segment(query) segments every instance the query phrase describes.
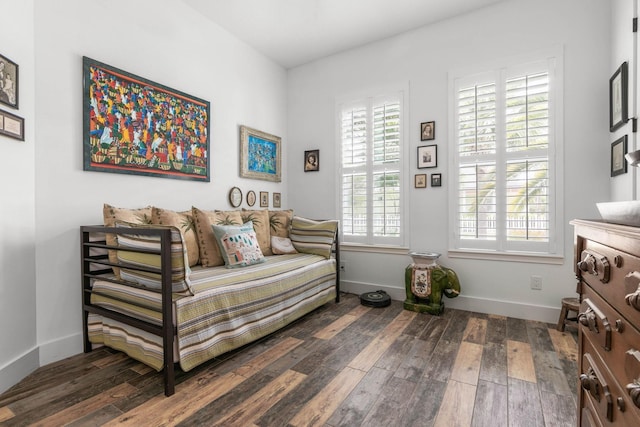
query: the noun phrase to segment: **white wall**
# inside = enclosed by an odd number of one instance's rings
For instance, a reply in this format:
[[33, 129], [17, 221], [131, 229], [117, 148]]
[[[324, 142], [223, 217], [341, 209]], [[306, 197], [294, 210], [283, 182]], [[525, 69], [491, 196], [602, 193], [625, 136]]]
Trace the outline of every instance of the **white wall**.
[[[238, 175], [238, 125], [244, 124], [282, 137], [286, 147], [286, 71], [180, 2], [173, 0], [112, 0], [107, 3], [97, 0], [36, 1], [35, 12], [36, 98], [38, 125], [36, 131], [36, 171], [37, 339], [40, 346], [40, 362], [44, 364], [81, 351], [79, 225], [101, 223], [103, 202], [122, 207], [158, 206], [178, 210], [190, 209], [193, 204], [206, 209], [231, 209], [227, 199], [229, 189], [236, 184], [246, 193], [249, 189], [282, 192], [283, 206], [288, 206], [285, 184], [242, 179]], [[95, 172], [82, 171], [82, 59], [84, 55], [211, 102], [211, 182], [207, 183]], [[286, 163], [282, 175], [287, 178]]]
[[0, 357], [0, 392], [23, 377], [38, 366], [36, 335], [35, 225], [34, 221], [35, 207], [34, 183], [36, 167], [34, 161], [36, 123], [34, 109], [34, 71], [33, 0], [13, 1], [1, 0], [2, 20], [0, 27], [0, 53], [17, 63], [19, 67], [19, 90], [18, 111], [1, 104], [0, 108], [25, 119], [25, 142], [0, 135], [0, 150], [3, 160], [0, 170], [0, 259]]
[[[637, 34], [632, 32], [632, 19], [636, 14], [636, 0], [617, 0], [611, 2], [611, 46], [609, 58], [609, 76], [613, 75], [623, 62], [628, 62], [629, 69], [628, 106], [628, 118], [636, 117], [636, 92], [637, 58], [635, 42]], [[624, 201], [637, 199], [637, 188], [635, 183], [638, 173], [638, 169], [634, 167], [627, 167], [627, 173], [610, 178], [611, 196], [611, 201]], [[637, 134], [632, 131], [632, 120], [630, 120], [614, 132], [609, 134], [608, 142], [612, 143], [627, 134], [628, 151], [634, 151], [637, 146]]]
[[[609, 200], [609, 170], [608, 89], [610, 46], [610, 3], [598, 0], [519, 0], [500, 3], [488, 8], [346, 52], [290, 70], [288, 82], [289, 112], [289, 186], [290, 206], [305, 215], [320, 217], [336, 216], [336, 166], [337, 160], [334, 116], [335, 100], [347, 94], [397, 82], [409, 82], [411, 177], [416, 173], [416, 148], [419, 144], [419, 122], [435, 120], [438, 151], [438, 167], [427, 172], [443, 173], [443, 188], [414, 189], [412, 180], [406, 184], [410, 187], [410, 249], [443, 252], [440, 263], [456, 270], [462, 281], [462, 297], [444, 301], [447, 306], [556, 322], [560, 299], [574, 294], [576, 286], [573, 269], [571, 218], [597, 218], [595, 202]], [[564, 49], [564, 161], [559, 172], [564, 174], [564, 233], [563, 240], [565, 257], [562, 265], [466, 260], [448, 258], [448, 179], [452, 172], [447, 168], [448, 140], [448, 71], [559, 45]], [[404, 299], [403, 268], [412, 261], [407, 255], [345, 252], [341, 253], [346, 264], [346, 273], [342, 276], [344, 289], [359, 292], [384, 288], [396, 299]], [[302, 166], [303, 150], [320, 149], [320, 172], [304, 174]], [[531, 274], [543, 277], [543, 291], [532, 291], [529, 284]]]

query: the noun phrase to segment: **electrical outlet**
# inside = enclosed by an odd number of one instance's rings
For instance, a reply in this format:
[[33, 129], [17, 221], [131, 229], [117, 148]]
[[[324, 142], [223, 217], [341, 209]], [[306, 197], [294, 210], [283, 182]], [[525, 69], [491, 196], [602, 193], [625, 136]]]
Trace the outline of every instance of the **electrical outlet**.
[[340, 267], [339, 267], [341, 272], [346, 272], [346, 262], [342, 261], [340, 263]]
[[532, 290], [542, 290], [542, 276], [532, 275], [530, 279], [530, 286]]

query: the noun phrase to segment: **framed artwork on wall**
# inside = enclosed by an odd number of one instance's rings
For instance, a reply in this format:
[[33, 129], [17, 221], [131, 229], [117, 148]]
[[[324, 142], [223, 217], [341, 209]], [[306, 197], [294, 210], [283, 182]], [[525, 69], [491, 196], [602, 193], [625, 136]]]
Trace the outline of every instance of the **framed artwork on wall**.
[[416, 174], [414, 177], [414, 187], [417, 188], [426, 188], [427, 184], [427, 175], [425, 174]]
[[5, 56], [0, 54], [0, 102], [12, 108], [18, 109], [18, 78], [20, 77], [18, 73], [18, 64], [17, 64]]
[[277, 192], [274, 192], [273, 195], [273, 207], [276, 208], [280, 208], [281, 206], [281, 193]]
[[440, 173], [436, 173], [438, 174], [432, 174], [431, 177], [431, 186], [434, 187], [441, 187], [442, 185], [442, 178]]
[[269, 203], [268, 192], [261, 191], [260, 194], [260, 207], [268, 207], [269, 205]]
[[627, 135], [625, 135], [618, 139], [611, 144], [611, 177], [616, 176], [627, 172], [627, 163], [625, 159], [625, 155], [627, 152]]
[[210, 122], [210, 102], [203, 100], [83, 56], [83, 170], [96, 171], [210, 182], [209, 126]]
[[421, 141], [430, 140], [434, 140], [435, 138], [435, 121], [428, 121], [430, 122], [425, 122], [421, 123], [421, 128], [420, 132], [421, 136]]
[[254, 191], [252, 190], [251, 190], [247, 193], [246, 200], [249, 207], [254, 206], [254, 205], [256, 201], [256, 195]]
[[244, 126], [240, 126], [240, 145], [241, 149], [240, 158], [241, 163], [240, 168], [240, 176], [247, 178], [258, 179], [277, 182], [281, 182], [281, 138], [261, 131]]
[[610, 79], [609, 84], [609, 100], [610, 104], [609, 108], [610, 112], [610, 132], [615, 131], [628, 121], [628, 63], [624, 62], [616, 71]]
[[304, 152], [304, 171], [307, 172], [315, 171], [319, 171], [319, 150], [309, 150]]
[[18, 64], [12, 61], [8, 58], [0, 54], [0, 103], [4, 104], [14, 109], [18, 109], [19, 93], [18, 94], [19, 84], [19, 69]]
[[237, 187], [232, 187], [229, 193], [229, 202], [231, 206], [235, 208], [239, 207], [242, 201], [243, 196], [242, 195], [242, 191]]
[[0, 135], [4, 135], [24, 142], [24, 119], [18, 116], [12, 114], [5, 111], [0, 110]]
[[430, 145], [426, 146], [422, 146], [418, 147], [417, 156], [417, 165], [418, 169], [427, 168], [432, 168], [437, 167], [437, 145]]

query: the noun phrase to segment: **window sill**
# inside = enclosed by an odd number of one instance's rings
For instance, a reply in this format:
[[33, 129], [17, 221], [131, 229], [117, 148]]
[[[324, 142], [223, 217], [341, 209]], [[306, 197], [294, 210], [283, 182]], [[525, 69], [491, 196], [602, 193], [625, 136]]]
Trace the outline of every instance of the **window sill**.
[[538, 254], [522, 252], [494, 252], [467, 250], [461, 250], [449, 250], [447, 254], [449, 258], [456, 258], [497, 261], [518, 262], [530, 263], [547, 264], [560, 265], [564, 264], [564, 257], [560, 255]]
[[389, 254], [408, 255], [409, 249], [405, 247], [394, 246], [376, 245], [369, 245], [350, 243], [340, 243], [340, 251], [351, 252], [380, 253]]

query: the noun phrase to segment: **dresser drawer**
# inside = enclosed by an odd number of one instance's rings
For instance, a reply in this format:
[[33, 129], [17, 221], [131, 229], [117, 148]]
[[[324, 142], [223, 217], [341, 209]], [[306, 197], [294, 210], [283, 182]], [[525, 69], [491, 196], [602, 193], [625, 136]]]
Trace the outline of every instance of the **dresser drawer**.
[[630, 322], [640, 326], [640, 258], [599, 243], [589, 240], [585, 240], [581, 253], [577, 256], [578, 262], [576, 268], [576, 274], [606, 300]]
[[613, 424], [623, 426], [640, 426], [640, 411], [633, 403], [623, 385], [618, 384], [610, 371], [599, 355], [599, 351], [586, 334], [581, 334], [581, 344], [582, 352], [581, 369], [579, 380], [581, 389], [580, 396], [581, 408], [587, 408], [593, 419], [588, 420], [584, 419], [585, 410], [582, 411], [582, 424], [593, 421], [597, 425], [593, 418], [601, 420], [603, 425]]
[[585, 399], [584, 403], [585, 405], [581, 410], [581, 416], [580, 427], [603, 427], [602, 423], [601, 423], [599, 417], [598, 419], [597, 413], [590, 399]]
[[582, 301], [578, 318], [582, 333], [588, 337], [595, 347], [605, 364], [623, 386], [640, 378], [640, 332], [617, 313], [614, 309], [589, 287], [583, 289]]

